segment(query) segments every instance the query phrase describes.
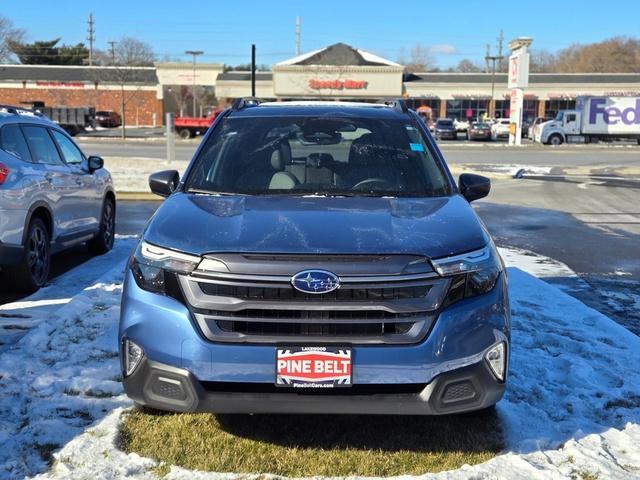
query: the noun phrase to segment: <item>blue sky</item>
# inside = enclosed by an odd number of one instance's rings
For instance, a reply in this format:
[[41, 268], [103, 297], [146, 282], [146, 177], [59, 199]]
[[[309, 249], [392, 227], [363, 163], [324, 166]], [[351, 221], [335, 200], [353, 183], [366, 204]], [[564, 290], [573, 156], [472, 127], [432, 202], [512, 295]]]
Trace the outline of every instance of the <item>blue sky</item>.
[[257, 44], [257, 61], [268, 65], [295, 55], [294, 28], [296, 15], [300, 15], [302, 22], [302, 52], [308, 51], [341, 41], [395, 60], [417, 43], [432, 48], [437, 64], [442, 67], [454, 66], [462, 57], [481, 62], [488, 42], [493, 46], [502, 27], [506, 41], [517, 36], [532, 36], [535, 47], [553, 51], [575, 42], [583, 43], [601, 40], [616, 35], [639, 35], [640, 0], [614, 0], [615, 8], [609, 13], [603, 12], [603, 2], [592, 0], [516, 0], [398, 1], [324, 0], [305, 1], [245, 0], [225, 1], [157, 0], [153, 2], [108, 0], [98, 2], [57, 0], [53, 2], [32, 0], [11, 1], [0, 0], [0, 13], [27, 31], [29, 40], [62, 37], [62, 43], [86, 42], [86, 21], [89, 11], [93, 13], [96, 24], [96, 47], [107, 50], [107, 40], [114, 40], [123, 35], [135, 36], [151, 44], [158, 56], [179, 59], [185, 50], [193, 49], [206, 51], [200, 62], [248, 63], [251, 42]]

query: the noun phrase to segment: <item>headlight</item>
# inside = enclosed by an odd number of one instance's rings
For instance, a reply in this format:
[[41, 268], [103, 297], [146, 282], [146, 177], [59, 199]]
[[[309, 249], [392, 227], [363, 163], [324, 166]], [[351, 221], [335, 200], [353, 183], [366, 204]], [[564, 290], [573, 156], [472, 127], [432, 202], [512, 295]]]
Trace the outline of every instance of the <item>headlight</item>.
[[130, 265], [135, 281], [139, 287], [150, 292], [174, 296], [179, 295], [179, 290], [175, 273], [189, 274], [194, 270], [200, 261], [200, 257], [195, 256], [156, 246], [142, 241], [131, 258]]
[[490, 292], [494, 287], [500, 274], [503, 270], [503, 264], [493, 244], [491, 243], [482, 249], [442, 259], [433, 260], [434, 267], [437, 273], [443, 276], [449, 276], [453, 277], [444, 305], [448, 305], [464, 298], [472, 297]]

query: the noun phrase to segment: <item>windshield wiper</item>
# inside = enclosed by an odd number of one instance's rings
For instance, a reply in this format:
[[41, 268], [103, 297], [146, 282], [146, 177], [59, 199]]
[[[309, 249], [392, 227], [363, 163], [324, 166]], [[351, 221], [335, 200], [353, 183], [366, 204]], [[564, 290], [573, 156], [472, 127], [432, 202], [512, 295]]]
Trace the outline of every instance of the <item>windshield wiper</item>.
[[185, 192], [189, 193], [204, 194], [208, 195], [229, 196], [243, 195], [245, 194], [230, 192], [225, 192], [209, 190], [206, 190], [190, 188]]

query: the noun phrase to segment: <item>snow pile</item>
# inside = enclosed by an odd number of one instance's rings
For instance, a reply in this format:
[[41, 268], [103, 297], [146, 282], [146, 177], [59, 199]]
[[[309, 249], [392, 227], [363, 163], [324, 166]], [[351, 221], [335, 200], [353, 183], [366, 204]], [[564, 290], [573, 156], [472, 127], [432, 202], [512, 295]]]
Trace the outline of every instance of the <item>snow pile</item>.
[[0, 305], [0, 353], [27, 333], [29, 329], [37, 325], [44, 320], [49, 319], [62, 307], [68, 303], [87, 286], [92, 285], [105, 273], [121, 263], [123, 258], [130, 253], [135, 243], [134, 236], [118, 235], [113, 249], [107, 254], [95, 257], [53, 280], [34, 294], [23, 300], [7, 304]]
[[[454, 471], [425, 475], [424, 478], [556, 478], [597, 476], [601, 478], [640, 478], [640, 339], [609, 319], [559, 290], [516, 268], [509, 268], [513, 323], [510, 381], [505, 398], [498, 407], [507, 441], [507, 451], [490, 461]], [[0, 477], [19, 477], [47, 470], [46, 454], [59, 446], [53, 466], [42, 478], [115, 478], [126, 476], [137, 478], [154, 478], [155, 461], [119, 451], [116, 444], [118, 427], [123, 411], [131, 404], [122, 393], [119, 368], [116, 354], [118, 306], [122, 268], [121, 264], [77, 296], [0, 357], [0, 464]], [[571, 273], [563, 270], [553, 272], [553, 262], [535, 261], [522, 252], [501, 250], [508, 262], [520, 261], [523, 268], [536, 269], [543, 265], [546, 272], [555, 276]], [[252, 476], [193, 472], [174, 467], [166, 478], [246, 478]]]
[[148, 177], [153, 173], [163, 170], [178, 170], [181, 176], [190, 162], [186, 161], [178, 161], [170, 162], [165, 159], [150, 158], [142, 157], [122, 157], [110, 156], [105, 158], [105, 167], [110, 173], [113, 179], [114, 186], [117, 192], [150, 192], [148, 181]]

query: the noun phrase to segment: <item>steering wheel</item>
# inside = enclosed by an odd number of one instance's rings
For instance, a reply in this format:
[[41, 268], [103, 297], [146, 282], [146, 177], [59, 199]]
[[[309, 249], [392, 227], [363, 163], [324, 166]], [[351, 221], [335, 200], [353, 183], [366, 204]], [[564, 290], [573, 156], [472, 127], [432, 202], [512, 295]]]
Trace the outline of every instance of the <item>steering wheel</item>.
[[368, 178], [359, 182], [352, 187], [352, 190], [363, 190], [372, 188], [375, 185], [381, 185], [385, 189], [384, 187], [392, 187], [393, 185], [389, 180], [378, 177], [374, 177], [372, 178]]

